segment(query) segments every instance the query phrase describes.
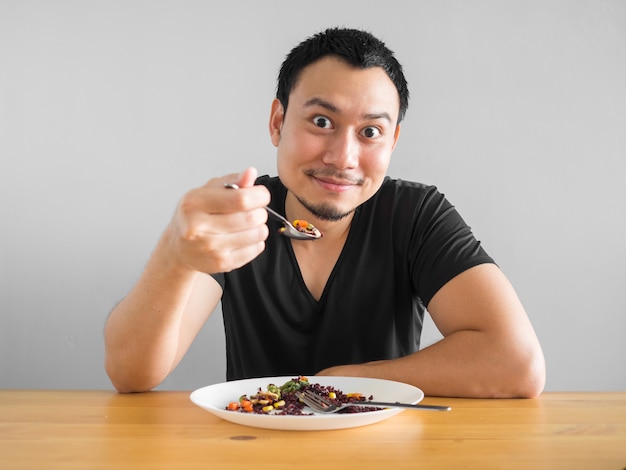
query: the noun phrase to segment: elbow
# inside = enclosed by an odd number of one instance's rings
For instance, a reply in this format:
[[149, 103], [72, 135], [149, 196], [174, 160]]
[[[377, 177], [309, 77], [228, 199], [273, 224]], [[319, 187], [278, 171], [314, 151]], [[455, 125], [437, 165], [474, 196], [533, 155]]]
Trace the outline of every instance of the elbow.
[[126, 384], [110, 379], [116, 391], [121, 394], [125, 394], [136, 393], [140, 390], [136, 390]]
[[118, 393], [125, 394], [144, 392], [150, 391], [160, 383], [148, 383], [126, 378], [124, 377], [119, 377], [112, 373], [107, 372], [112, 385]]
[[[147, 361], [139, 361], [133, 358], [129, 353], [127, 349], [105, 337], [104, 369], [113, 387], [120, 393], [128, 393], [147, 392], [158, 386], [167, 376], [169, 369], [164, 365], [156, 361], [151, 362]], [[142, 357], [146, 357], [145, 353]]]
[[108, 361], [105, 364], [105, 370], [108, 376], [111, 383], [117, 392], [124, 394], [137, 392], [145, 390], [141, 390], [127, 378], [110, 365]]
[[546, 371], [545, 360], [542, 352], [538, 351], [528, 362], [523, 373], [523, 386], [519, 390], [521, 398], [536, 398], [543, 392], [546, 382]]
[[536, 398], [543, 392], [546, 381], [546, 371], [545, 360], [540, 347], [516, 360], [510, 365], [507, 380], [508, 386], [505, 386], [508, 391], [503, 394], [505, 397], [518, 398]]
[[543, 391], [546, 383], [546, 370], [544, 357], [541, 348], [537, 346], [536, 348], [524, 348], [514, 349], [508, 348], [508, 352], [503, 350], [498, 359], [491, 363], [493, 367], [483, 367], [484, 374], [480, 382], [476, 383], [477, 388], [469, 395], [473, 397], [504, 399], [526, 398], [530, 399], [538, 397]]
[[163, 379], [152, 377], [148, 377], [143, 374], [137, 373], [127, 369], [120, 369], [117, 364], [112, 361], [107, 359], [105, 362], [105, 370], [111, 383], [117, 392], [124, 394], [143, 392], [150, 391], [161, 383]]

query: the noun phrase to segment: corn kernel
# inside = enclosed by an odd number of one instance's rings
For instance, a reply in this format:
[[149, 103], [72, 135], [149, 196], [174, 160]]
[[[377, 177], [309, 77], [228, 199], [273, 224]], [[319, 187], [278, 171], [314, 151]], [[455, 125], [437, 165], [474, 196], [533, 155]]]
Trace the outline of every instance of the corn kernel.
[[264, 407], [263, 406], [262, 411], [266, 413], [273, 410], [275, 408], [271, 405], [269, 405]]
[[273, 406], [275, 407], [273, 408], [278, 408], [283, 407], [285, 406], [285, 402], [284, 400], [280, 400], [280, 401], [275, 402]]
[[336, 399], [336, 393], [334, 392], [329, 392], [329, 398], [332, 399]]

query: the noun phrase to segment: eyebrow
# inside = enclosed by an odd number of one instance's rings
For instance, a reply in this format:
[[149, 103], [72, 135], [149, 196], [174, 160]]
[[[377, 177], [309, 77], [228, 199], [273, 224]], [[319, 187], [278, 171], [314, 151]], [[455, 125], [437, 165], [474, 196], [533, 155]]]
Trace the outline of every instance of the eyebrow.
[[[319, 106], [330, 111], [334, 113], [341, 113], [341, 109], [335, 105], [329, 102], [318, 97], [314, 97], [305, 102], [304, 107], [308, 107]], [[386, 112], [379, 113], [370, 113], [363, 116], [364, 118], [369, 120], [384, 119], [390, 122], [392, 121], [390, 115]]]

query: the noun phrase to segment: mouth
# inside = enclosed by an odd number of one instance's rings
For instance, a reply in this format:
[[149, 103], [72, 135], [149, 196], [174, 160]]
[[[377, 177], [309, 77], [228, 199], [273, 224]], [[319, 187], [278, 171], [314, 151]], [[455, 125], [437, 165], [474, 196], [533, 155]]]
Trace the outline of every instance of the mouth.
[[332, 192], [344, 192], [348, 190], [354, 186], [354, 183], [339, 182], [316, 178], [316, 182], [325, 189]]
[[329, 175], [310, 173], [312, 174], [308, 174], [317, 184], [328, 191], [339, 193], [347, 191], [354, 187], [362, 184], [362, 179], [350, 178], [334, 175]]

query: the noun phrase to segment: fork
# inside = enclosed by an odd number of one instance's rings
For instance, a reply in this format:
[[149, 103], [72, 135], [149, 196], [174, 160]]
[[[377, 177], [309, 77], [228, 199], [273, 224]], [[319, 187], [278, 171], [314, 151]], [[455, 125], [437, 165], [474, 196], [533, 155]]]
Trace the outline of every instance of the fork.
[[338, 405], [332, 402], [328, 399], [310, 390], [306, 390], [297, 395], [304, 403], [316, 412], [323, 413], [334, 413], [348, 407], [391, 407], [415, 409], [437, 411], [448, 411], [452, 408], [448, 406], [426, 405], [392, 402], [366, 401], [345, 403]]

